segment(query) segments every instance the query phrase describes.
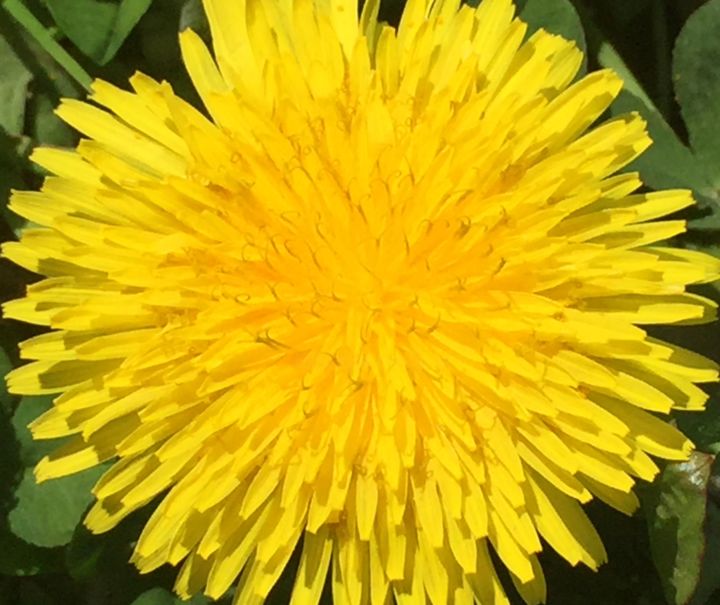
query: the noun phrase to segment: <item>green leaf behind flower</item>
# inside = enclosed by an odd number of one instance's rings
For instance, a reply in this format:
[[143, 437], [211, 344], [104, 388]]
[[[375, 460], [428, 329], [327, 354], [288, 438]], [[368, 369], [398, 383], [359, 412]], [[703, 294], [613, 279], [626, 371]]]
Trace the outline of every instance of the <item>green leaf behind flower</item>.
[[587, 50], [585, 36], [581, 21], [577, 12], [569, 0], [527, 0], [524, 4], [518, 3], [521, 7], [520, 18], [528, 24], [528, 35], [541, 28], [551, 33], [562, 36], [567, 39], [575, 41], [579, 49], [585, 54]]
[[123, 0], [119, 3], [94, 0], [45, 0], [50, 12], [59, 27], [81, 51], [99, 65], [103, 65], [113, 58], [129, 34], [152, 3], [152, 0]]
[[717, 471], [714, 455], [695, 452], [688, 461], [667, 464], [658, 481], [648, 491], [644, 500], [649, 530], [651, 551], [663, 585], [667, 601], [671, 605], [704, 605], [715, 590], [720, 587], [720, 576], [717, 572], [720, 561], [720, 509], [708, 496]]
[[5, 37], [0, 33], [0, 87], [0, 129], [11, 135], [20, 135], [23, 131], [28, 84], [32, 78], [32, 73], [21, 60]]
[[16, 438], [20, 445], [20, 459], [25, 467], [34, 466], [41, 458], [57, 448], [57, 442], [53, 440], [34, 440], [27, 425], [51, 406], [52, 398], [47, 396], [27, 396], [22, 398], [13, 415], [12, 422]]
[[12, 368], [12, 363], [4, 349], [0, 346], [0, 411], [9, 414], [12, 407], [12, 396], [8, 393], [4, 377]]
[[168, 591], [162, 588], [153, 588], [141, 594], [138, 598], [133, 601], [131, 605], [203, 605], [209, 602], [208, 599], [199, 594], [187, 601], [183, 601]]
[[60, 546], [69, 542], [87, 507], [93, 498], [90, 489], [106, 469], [108, 465], [101, 465], [76, 474], [38, 484], [35, 479], [32, 469], [27, 469], [16, 492], [17, 505], [9, 514], [10, 527], [14, 534], [31, 544], [47, 547]]
[[711, 0], [692, 15], [679, 35], [675, 46], [674, 55], [673, 75], [676, 93], [695, 154], [714, 188], [720, 190], [720, 137], [717, 132], [720, 121], [720, 0]]
[[637, 111], [647, 122], [648, 132], [653, 142], [650, 148], [631, 164], [626, 170], [637, 170], [645, 184], [654, 189], [676, 188], [683, 187], [692, 189], [697, 193], [707, 192], [708, 184], [691, 151], [681, 141], [656, 108], [648, 104], [640, 97], [626, 89], [619, 96], [611, 108], [612, 115], [620, 115]]

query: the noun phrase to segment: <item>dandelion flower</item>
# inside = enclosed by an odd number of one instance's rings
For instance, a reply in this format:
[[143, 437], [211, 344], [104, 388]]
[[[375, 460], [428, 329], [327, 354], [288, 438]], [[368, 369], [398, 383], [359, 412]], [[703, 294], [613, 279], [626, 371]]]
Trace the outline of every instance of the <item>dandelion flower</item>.
[[507, 603], [490, 554], [494, 552], [528, 604], [544, 601], [546, 588], [537, 558], [545, 542], [571, 563], [599, 567], [607, 553], [580, 505], [595, 497], [628, 514], [638, 505], [632, 490], [636, 478], [651, 480], [659, 470], [651, 457], [685, 459], [692, 444], [661, 417], [672, 410], [702, 410], [706, 397], [697, 384], [717, 379], [711, 361], [648, 336], [642, 325], [703, 322], [714, 318], [715, 305], [685, 287], [717, 278], [720, 262], [702, 253], [665, 247], [660, 242], [684, 231], [683, 220], [655, 220], [693, 203], [687, 190], [640, 193], [637, 173], [617, 173], [650, 144], [642, 118], [631, 114], [594, 126], [622, 87], [618, 76], [607, 70], [576, 78], [583, 57], [573, 43], [542, 31], [528, 37], [509, 0], [485, 0], [476, 9], [453, 0], [409, 0], [397, 29], [378, 22], [378, 0], [367, 0], [359, 17], [356, 0], [205, 0], [214, 53], [190, 30], [181, 35], [182, 56], [208, 115], [176, 97], [169, 85], [136, 73], [129, 92], [97, 80], [89, 103], [67, 99], [56, 113], [85, 136], [75, 150], [37, 149], [32, 158], [51, 173], [40, 192], [14, 192], [9, 206], [35, 224], [2, 250], [7, 259], [46, 277], [4, 307], [5, 316], [52, 328], [21, 344], [21, 355], [32, 362], [9, 373], [8, 384], [14, 394], [57, 394], [53, 407], [30, 425], [36, 439], [69, 437], [65, 445], [36, 466], [39, 481], [114, 461], [93, 489], [96, 501], [84, 521], [93, 532], [104, 532], [150, 501], [158, 502], [136, 545], [133, 561], [142, 572], [182, 563], [175, 588], [183, 598], [201, 591], [216, 599], [237, 582], [236, 604], [262, 603], [297, 548], [300, 556], [291, 603], [315, 605], [329, 576], [335, 604]]

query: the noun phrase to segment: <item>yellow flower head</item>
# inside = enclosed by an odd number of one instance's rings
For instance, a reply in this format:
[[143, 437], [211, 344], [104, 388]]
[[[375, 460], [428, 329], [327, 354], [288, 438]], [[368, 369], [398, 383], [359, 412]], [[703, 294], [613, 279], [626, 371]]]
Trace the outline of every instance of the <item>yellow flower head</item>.
[[610, 70], [575, 79], [583, 57], [572, 43], [543, 31], [528, 37], [509, 0], [486, 0], [476, 9], [454, 0], [409, 0], [397, 29], [377, 22], [378, 0], [367, 0], [358, 19], [356, 0], [204, 0], [213, 35], [214, 58], [194, 32], [181, 35], [183, 58], [209, 116], [177, 98], [169, 85], [137, 73], [130, 93], [98, 80], [90, 103], [66, 100], [57, 114], [87, 136], [74, 151], [38, 149], [32, 157], [51, 172], [41, 192], [14, 192], [10, 208], [38, 225], [2, 248], [6, 258], [47, 277], [4, 306], [5, 316], [53, 328], [21, 345], [22, 356], [33, 361], [7, 376], [12, 393], [57, 393], [53, 408], [31, 424], [36, 439], [70, 436], [67, 445], [38, 464], [37, 479], [57, 478], [111, 459], [116, 462], [97, 483], [86, 523], [95, 532], [107, 531], [132, 511], [163, 495], [135, 548], [134, 561], [141, 571], [183, 562], [175, 588], [183, 597], [201, 591], [218, 598], [239, 578], [236, 604], [262, 603], [298, 544], [301, 550], [292, 603], [315, 605], [330, 573], [334, 604], [471, 604], [508, 603], [488, 553], [495, 551], [528, 604], [544, 600], [545, 585], [537, 557], [543, 540], [571, 563], [598, 567], [607, 555], [580, 505], [594, 496], [629, 514], [638, 505], [632, 489], [635, 478], [652, 479], [658, 470], [650, 456], [683, 460], [692, 446], [681, 433], [652, 413], [702, 409], [706, 397], [696, 383], [716, 380], [715, 365], [696, 354], [650, 338], [639, 325], [709, 321], [716, 305], [684, 289], [717, 278], [720, 263], [702, 253], [663, 247], [658, 242], [684, 231], [683, 220], [653, 221], [693, 203], [689, 191], [640, 192], [637, 173], [613, 175], [650, 145], [641, 117], [629, 115], [592, 127], [622, 87]]

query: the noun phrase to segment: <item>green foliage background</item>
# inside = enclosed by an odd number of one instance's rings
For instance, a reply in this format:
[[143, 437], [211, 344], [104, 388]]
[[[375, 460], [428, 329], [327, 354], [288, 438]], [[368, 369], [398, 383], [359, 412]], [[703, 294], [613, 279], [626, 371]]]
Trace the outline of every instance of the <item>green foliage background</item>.
[[[519, 10], [532, 29], [542, 27], [575, 40], [587, 53], [586, 69], [612, 67], [625, 79], [625, 89], [609, 113], [641, 112], [646, 118], [655, 144], [635, 165], [649, 188], [691, 187], [700, 203], [686, 215], [691, 229], [677, 244], [720, 253], [720, 0], [518, 0]], [[53, 110], [61, 97], [84, 97], [84, 72], [122, 86], [136, 69], [170, 82], [181, 97], [199, 103], [181, 64], [176, 34], [188, 26], [209, 37], [199, 0], [5, 0], [0, 3], [0, 240], [15, 239], [23, 223], [5, 209], [10, 189], [38, 189], [44, 175], [27, 160], [34, 145], [74, 146], [78, 135], [54, 117]], [[25, 425], [50, 405], [49, 397], [10, 397], [1, 385], [0, 398], [0, 605], [172, 605], [180, 602], [170, 592], [175, 571], [169, 567], [141, 577], [127, 561], [148, 511], [136, 513], [107, 535], [93, 536], [82, 527], [81, 518], [91, 499], [89, 490], [102, 468], [37, 486], [32, 475], [32, 466], [55, 444], [33, 442]], [[631, 518], [599, 505], [591, 505], [588, 512], [605, 540], [610, 560], [596, 575], [585, 569], [572, 569], [551, 551], [541, 555], [548, 579], [549, 605], [720, 605], [720, 462], [714, 457], [720, 450], [720, 387], [711, 385], [709, 406], [705, 414], [677, 416], [676, 423], [697, 442], [698, 450], [687, 463], [667, 465], [654, 485], [641, 487], [642, 510]], [[720, 326], [656, 330], [657, 335], [720, 360]], [[0, 376], [19, 363], [16, 343], [36, 333], [35, 328], [0, 319]], [[18, 298], [35, 277], [0, 259], [0, 300]], [[286, 603], [293, 579], [286, 573], [271, 594], [271, 604]], [[384, 0], [383, 18], [394, 23], [402, 10], [403, 0]], [[717, 288], [709, 287], [703, 293], [718, 300]], [[508, 582], [512, 603], [521, 602]], [[191, 604], [208, 603], [200, 595]]]

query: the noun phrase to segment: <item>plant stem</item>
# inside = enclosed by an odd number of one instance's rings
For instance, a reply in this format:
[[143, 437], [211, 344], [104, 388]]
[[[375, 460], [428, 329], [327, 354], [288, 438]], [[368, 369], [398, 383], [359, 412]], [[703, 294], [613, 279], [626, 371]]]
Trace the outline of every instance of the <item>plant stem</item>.
[[32, 37], [63, 69], [82, 86], [89, 91], [92, 80], [91, 76], [82, 67], [52, 36], [44, 26], [27, 8], [20, 0], [3, 0], [2, 6]]

